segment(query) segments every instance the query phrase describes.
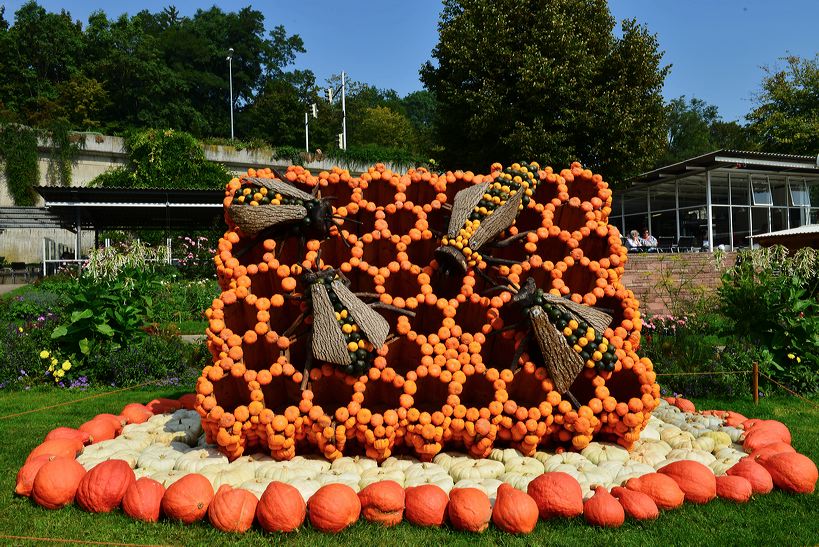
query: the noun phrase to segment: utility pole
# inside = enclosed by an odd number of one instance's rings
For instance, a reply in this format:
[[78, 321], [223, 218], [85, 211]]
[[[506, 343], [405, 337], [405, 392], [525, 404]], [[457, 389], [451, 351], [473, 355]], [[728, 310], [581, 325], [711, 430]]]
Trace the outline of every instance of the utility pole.
[[234, 140], [234, 124], [233, 101], [232, 76], [232, 57], [234, 50], [233, 48], [229, 48], [228, 52], [228, 56], [226, 58], [229, 64], [229, 77], [230, 117], [230, 136], [231, 140]]
[[305, 149], [308, 154], [309, 154], [309, 120], [308, 114], [306, 111], [305, 114], [304, 120], [305, 126]]
[[342, 82], [341, 86], [342, 102], [342, 145], [343, 143], [342, 149], [347, 150], [346, 118], [346, 75], [344, 71], [342, 71], [341, 76]]

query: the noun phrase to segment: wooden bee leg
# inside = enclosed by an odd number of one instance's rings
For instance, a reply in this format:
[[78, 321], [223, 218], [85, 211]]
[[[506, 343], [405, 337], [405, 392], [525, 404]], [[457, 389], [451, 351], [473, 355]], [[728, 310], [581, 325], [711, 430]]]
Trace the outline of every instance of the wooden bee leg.
[[397, 307], [379, 302], [375, 302], [368, 304], [371, 308], [382, 309], [390, 311], [411, 317], [415, 317], [416, 313], [409, 310], [402, 309]]
[[564, 394], [564, 395], [572, 404], [575, 410], [580, 410], [578, 409], [582, 406], [575, 396], [569, 391], [567, 390]]
[[528, 331], [524, 338], [521, 341], [517, 348], [513, 357], [509, 368], [513, 373], [518, 369], [519, 360], [526, 348], [531, 338], [531, 331]]
[[397, 341], [401, 339], [401, 337], [394, 335], [392, 335], [386, 340], [384, 345], [390, 345]]
[[486, 336], [493, 336], [507, 331], [512, 330], [519, 328], [520, 324], [521, 323], [513, 323], [515, 324], [508, 325], [500, 329], [494, 330], [487, 334]]
[[499, 287], [502, 288], [506, 288], [500, 285], [485, 272], [479, 268], [475, 268], [475, 270], [480, 277], [489, 284], [492, 285], [493, 290]]
[[285, 331], [281, 336], [284, 337], [289, 337], [296, 329], [299, 325], [303, 323], [306, 313], [302, 312], [296, 319]]
[[303, 373], [303, 377], [300, 388], [303, 392], [307, 387], [309, 379], [309, 373], [312, 367], [313, 360], [312, 343], [312, 333], [308, 334], [307, 347], [307, 356], [305, 360], [305, 367]]
[[482, 260], [490, 265], [516, 265], [521, 263], [518, 261], [482, 255]]
[[500, 248], [506, 247], [517, 241], [517, 240], [525, 238], [528, 234], [534, 232], [531, 230], [522, 232], [515, 235], [494, 243], [491, 243], [490, 246]]

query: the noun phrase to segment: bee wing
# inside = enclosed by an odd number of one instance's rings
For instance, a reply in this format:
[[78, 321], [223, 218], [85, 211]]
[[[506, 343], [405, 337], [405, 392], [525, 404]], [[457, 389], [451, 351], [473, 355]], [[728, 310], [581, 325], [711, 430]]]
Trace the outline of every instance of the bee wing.
[[597, 333], [602, 334], [608, 328], [612, 321], [611, 316], [593, 307], [577, 303], [569, 299], [546, 293], [543, 298], [551, 303], [561, 306], [567, 309], [572, 313], [586, 322], [594, 328]]
[[473, 211], [475, 207], [489, 188], [489, 182], [484, 182], [464, 189], [455, 194], [448, 229], [448, 236], [455, 237]]
[[551, 323], [545, 311], [539, 306], [533, 306], [528, 312], [530, 322], [544, 359], [544, 364], [557, 391], [562, 394], [569, 390], [571, 386], [584, 367], [583, 359], [569, 346], [566, 340]]
[[334, 310], [328, 294], [327, 286], [323, 283], [316, 283], [311, 286], [311, 294], [313, 313], [313, 325], [312, 348], [314, 357], [320, 360], [340, 365], [348, 365], [351, 361], [350, 354], [346, 346], [347, 343], [336, 319]]
[[228, 209], [228, 213], [235, 224], [241, 228], [242, 232], [252, 236], [269, 227], [284, 223], [298, 221], [304, 219], [307, 214], [306, 208], [300, 205], [262, 205], [258, 206], [242, 205], [230, 205]]
[[265, 178], [247, 178], [243, 179], [264, 187], [281, 195], [303, 200], [310, 200], [314, 199], [312, 195], [280, 180]]
[[501, 232], [509, 228], [514, 222], [517, 217], [519, 207], [521, 203], [524, 192], [522, 190], [517, 192], [502, 205], [489, 214], [485, 218], [470, 239], [469, 246], [474, 250], [478, 250], [486, 243], [497, 236]]
[[389, 333], [389, 324], [386, 319], [354, 295], [345, 285], [336, 279], [331, 285], [334, 292], [341, 302], [352, 316], [359, 328], [366, 336], [369, 341], [377, 350], [384, 344]]

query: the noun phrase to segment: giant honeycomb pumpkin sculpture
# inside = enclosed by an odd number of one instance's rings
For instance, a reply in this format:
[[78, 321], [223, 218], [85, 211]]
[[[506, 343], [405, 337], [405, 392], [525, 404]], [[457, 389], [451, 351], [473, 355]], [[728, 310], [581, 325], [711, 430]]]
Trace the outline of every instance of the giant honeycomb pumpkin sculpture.
[[[612, 193], [602, 178], [577, 164], [559, 172], [532, 164], [515, 164], [506, 169], [494, 163], [488, 176], [459, 171], [436, 174], [420, 168], [397, 174], [378, 164], [357, 178], [338, 168], [315, 175], [300, 167], [290, 167], [280, 181], [327, 203], [326, 226], [288, 230], [239, 227], [235, 221], [251, 207], [286, 205], [292, 201], [266, 187], [276, 178], [269, 169], [253, 171], [228, 183], [224, 205], [228, 227], [215, 258], [221, 293], [209, 310], [208, 344], [214, 360], [197, 381], [197, 405], [208, 439], [232, 459], [262, 449], [277, 459], [290, 459], [296, 454], [318, 452], [331, 459], [360, 453], [379, 460], [404, 451], [429, 461], [443, 448], [464, 450], [476, 457], [485, 457], [494, 447], [509, 446], [531, 456], [540, 445], [559, 445], [581, 449], [593, 439], [613, 440], [627, 447], [636, 441], [660, 395], [650, 360], [638, 357], [641, 323], [637, 299], [621, 282], [626, 256], [618, 230], [608, 223]], [[339, 365], [312, 357], [312, 317], [304, 274], [334, 267], [349, 283], [349, 289], [387, 320], [389, 333], [384, 344], [376, 348], [362, 336], [350, 338], [351, 364]], [[594, 332], [570, 317], [550, 316], [571, 350], [577, 352], [583, 367], [562, 394], [526, 322], [514, 306], [515, 291], [525, 286], [539, 288], [547, 297], [560, 296], [580, 305], [604, 310], [612, 321], [602, 332]], [[481, 214], [478, 204], [460, 238], [446, 237], [456, 195], [459, 191], [488, 182], [490, 188], [518, 187], [524, 196], [515, 223], [477, 252], [464, 251], [463, 270], [440, 264], [442, 244], [461, 250]], [[490, 199], [481, 205], [490, 209], [499, 205]], [[528, 178], [528, 188], [511, 182]]]

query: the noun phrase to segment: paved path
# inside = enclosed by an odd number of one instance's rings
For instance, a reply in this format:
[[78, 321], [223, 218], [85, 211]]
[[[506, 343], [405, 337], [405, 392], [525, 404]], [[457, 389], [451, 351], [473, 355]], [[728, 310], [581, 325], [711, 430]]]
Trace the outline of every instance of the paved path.
[[24, 286], [26, 284], [0, 284], [0, 295], [4, 294], [20, 287]]
[[197, 343], [206, 338], [206, 334], [196, 334], [194, 335], [181, 335], [182, 340], [188, 343]]

